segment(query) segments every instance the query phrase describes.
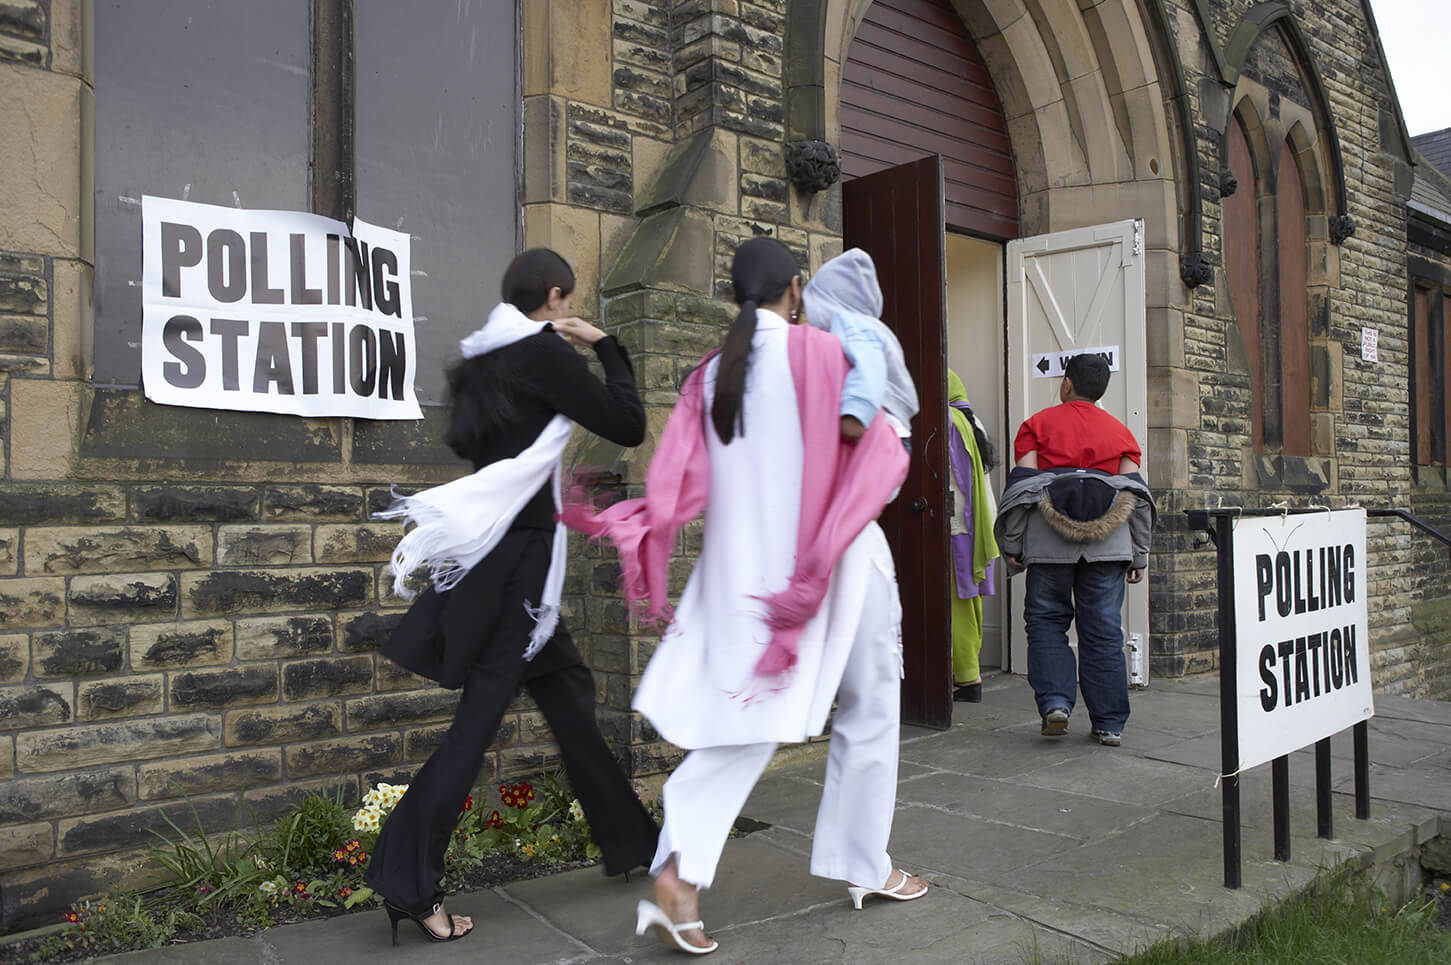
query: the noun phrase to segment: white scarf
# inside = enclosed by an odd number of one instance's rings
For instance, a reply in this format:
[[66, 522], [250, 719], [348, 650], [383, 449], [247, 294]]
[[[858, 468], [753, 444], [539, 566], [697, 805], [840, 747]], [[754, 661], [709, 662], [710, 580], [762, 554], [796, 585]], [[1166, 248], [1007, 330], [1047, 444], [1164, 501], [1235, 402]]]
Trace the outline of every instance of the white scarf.
[[[465, 477], [407, 496], [397, 497], [388, 509], [375, 514], [376, 518], [400, 519], [417, 525], [401, 538], [391, 557], [394, 594], [409, 600], [414, 594], [405, 581], [418, 568], [428, 566], [435, 589], [442, 593], [454, 587], [465, 574], [495, 548], [521, 510], [551, 476], [555, 507], [561, 508], [562, 456], [575, 424], [562, 414], [557, 414], [528, 448], [515, 457], [494, 462]], [[523, 656], [530, 661], [555, 633], [567, 562], [567, 529], [556, 523], [551, 560], [540, 605], [536, 607], [525, 601], [525, 609], [536, 622]], [[459, 342], [465, 358], [480, 356], [541, 332], [544, 323], [531, 320], [511, 304], [501, 303], [492, 310], [484, 326]]]

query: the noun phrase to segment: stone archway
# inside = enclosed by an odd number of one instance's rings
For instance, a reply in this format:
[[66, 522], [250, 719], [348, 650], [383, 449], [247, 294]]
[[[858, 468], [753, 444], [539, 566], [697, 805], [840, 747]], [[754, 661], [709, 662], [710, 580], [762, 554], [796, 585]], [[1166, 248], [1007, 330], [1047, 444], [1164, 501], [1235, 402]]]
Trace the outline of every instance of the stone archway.
[[[1161, 23], [1147, 21], [1135, 0], [1106, 0], [1082, 12], [1073, 0], [951, 0], [989, 69], [1006, 115], [1018, 175], [1019, 219], [1023, 235], [1063, 230], [1125, 217], [1130, 210], [1147, 220], [1151, 276], [1164, 279], [1150, 295], [1150, 307], [1183, 306], [1184, 291], [1175, 292], [1181, 254], [1199, 256], [1198, 153], [1182, 143], [1186, 127], [1192, 135], [1176, 52]], [[871, 0], [808, 0], [788, 7], [787, 106], [791, 136], [840, 142], [838, 103], [842, 70], [851, 43]]]

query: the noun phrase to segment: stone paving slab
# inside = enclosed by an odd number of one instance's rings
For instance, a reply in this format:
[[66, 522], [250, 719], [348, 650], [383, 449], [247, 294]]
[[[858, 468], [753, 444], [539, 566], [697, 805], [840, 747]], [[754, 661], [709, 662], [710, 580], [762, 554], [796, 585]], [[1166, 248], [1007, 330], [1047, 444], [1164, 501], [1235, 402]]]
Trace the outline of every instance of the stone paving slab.
[[1093, 842], [1022, 867], [1007, 887], [1029, 894], [1065, 897], [1073, 903], [1109, 911], [1128, 912], [1137, 918], [1168, 925], [1182, 934], [1212, 933], [1216, 922], [1245, 920], [1267, 900], [1285, 895], [1311, 881], [1319, 871], [1356, 855], [1352, 849], [1321, 841], [1316, 848], [1303, 848], [1290, 863], [1274, 862], [1270, 835], [1249, 828], [1242, 831], [1244, 888], [1235, 892], [1224, 888], [1220, 823], [1176, 814], [1160, 814], [1113, 838]]
[[1422, 700], [1400, 696], [1375, 695], [1374, 706], [1377, 717], [1391, 719], [1414, 721], [1451, 726], [1451, 702]]
[[1138, 918], [1120, 911], [1075, 904], [1064, 898], [1034, 895], [977, 881], [960, 879], [954, 876], [939, 873], [934, 877], [938, 884], [972, 896], [990, 907], [1018, 916], [1044, 930], [1073, 936], [1078, 943], [1104, 951], [1130, 952], [1138, 948], [1146, 948], [1174, 934], [1167, 925]]
[[1068, 792], [1042, 793], [1007, 782], [988, 779], [963, 780], [961, 776], [945, 772], [937, 772], [899, 783], [899, 806], [932, 808], [1005, 826], [1048, 832], [1072, 838], [1082, 842], [1121, 830], [1156, 813], [1153, 808], [1131, 804], [1123, 804], [1110, 808], [1103, 807], [1103, 799]]
[[[731, 842], [718, 869], [716, 878], [702, 903], [702, 915], [712, 932], [733, 922], [759, 921], [821, 908], [852, 909], [844, 885], [810, 876], [808, 860], [753, 836]], [[589, 878], [558, 875], [512, 884], [501, 890], [538, 912], [544, 920], [599, 952], [621, 954], [652, 946], [653, 941], [633, 936], [636, 901], [653, 896], [649, 878], [636, 876], [629, 884], [600, 880], [596, 870]], [[594, 869], [585, 869], [572, 875], [583, 876]]]
[[1033, 771], [1018, 778], [1019, 783], [1041, 788], [1046, 792], [1066, 792], [1084, 794], [1110, 802], [1157, 807], [1204, 787], [1204, 774], [1200, 770], [1176, 764], [1125, 755], [1120, 750], [1094, 746], [1084, 747], [1076, 759], [1048, 768]]

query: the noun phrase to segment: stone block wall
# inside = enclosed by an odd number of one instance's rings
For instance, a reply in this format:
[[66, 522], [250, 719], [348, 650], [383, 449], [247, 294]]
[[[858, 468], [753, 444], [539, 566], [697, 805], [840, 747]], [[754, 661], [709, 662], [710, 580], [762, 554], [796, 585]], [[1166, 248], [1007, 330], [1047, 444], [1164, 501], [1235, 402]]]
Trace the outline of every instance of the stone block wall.
[[[1218, 64], [1237, 25], [1253, 4], [1244, 0], [1165, 0], [1196, 126], [1202, 189], [1203, 246], [1215, 268], [1214, 280], [1193, 290], [1181, 333], [1169, 333], [1184, 370], [1197, 378], [1200, 396], [1195, 424], [1161, 435], [1176, 464], [1173, 485], [1162, 493], [1152, 581], [1153, 671], [1168, 675], [1213, 669], [1217, 665], [1214, 554], [1185, 528], [1183, 510], [1215, 503], [1391, 506], [1435, 511], [1411, 479], [1405, 208], [1409, 186], [1405, 147], [1391, 106], [1391, 89], [1362, 2], [1288, 2], [1324, 87], [1343, 159], [1348, 208], [1356, 232], [1338, 246], [1328, 246], [1318, 276], [1329, 283], [1312, 294], [1312, 328], [1322, 375], [1312, 401], [1316, 469], [1324, 472], [1324, 487], [1295, 486], [1261, 469], [1250, 442], [1250, 382], [1222, 270], [1220, 189], [1221, 147], [1230, 94], [1221, 84]], [[1425, 661], [1448, 648], [1430, 613], [1451, 596], [1451, 575], [1439, 546], [1399, 522], [1369, 522], [1372, 654], [1376, 686], [1382, 692], [1445, 696]], [[1284, 42], [1268, 36], [1248, 73], [1273, 92], [1276, 106], [1306, 100]], [[1380, 331], [1380, 362], [1360, 360], [1361, 327]], [[1333, 205], [1333, 184], [1323, 186]]]
[[[729, 265], [735, 247], [745, 239], [768, 234], [785, 242], [806, 270], [840, 250], [840, 211], [793, 190], [786, 179], [783, 65], [785, 10], [784, 0], [627, 0], [575, 6], [540, 1], [526, 6], [525, 25], [568, 18], [574, 31], [568, 49], [526, 42], [524, 202], [527, 244], [554, 244], [575, 259], [583, 293], [575, 302], [629, 346], [647, 410], [650, 438], [638, 451], [587, 442], [576, 456], [577, 466], [600, 470], [605, 499], [640, 493], [646, 462], [688, 370], [719, 343], [733, 317]], [[628, 709], [633, 691], [659, 637], [628, 610], [618, 591], [619, 567], [610, 551], [582, 545], [565, 591], [583, 614], [579, 633], [588, 635], [601, 697], [600, 717], [607, 737], [629, 745], [632, 772], [657, 782], [682, 755]], [[701, 538], [698, 524], [687, 531], [672, 566], [673, 592], [681, 591]], [[563, 163], [541, 163], [562, 151]]]
[[[68, 902], [120, 882], [136, 883], [145, 848], [173, 821], [190, 829], [193, 811], [210, 830], [268, 822], [309, 791], [342, 786], [349, 801], [376, 781], [405, 782], [445, 733], [457, 696], [399, 669], [376, 652], [404, 610], [391, 593], [387, 559], [401, 530], [370, 515], [388, 504], [390, 484], [415, 487], [455, 477], [464, 467], [443, 450], [437, 409], [418, 427], [168, 408], [150, 404], [135, 390], [90, 384], [92, 240], [89, 162], [92, 89], [82, 54], [85, 0], [8, 0], [0, 4], [0, 392], [0, 931], [55, 921]], [[535, 773], [557, 762], [557, 750], [538, 710], [524, 698], [509, 709], [480, 779]], [[574, 597], [567, 617], [578, 627], [590, 622], [582, 597]], [[601, 660], [628, 679], [605, 640]]]

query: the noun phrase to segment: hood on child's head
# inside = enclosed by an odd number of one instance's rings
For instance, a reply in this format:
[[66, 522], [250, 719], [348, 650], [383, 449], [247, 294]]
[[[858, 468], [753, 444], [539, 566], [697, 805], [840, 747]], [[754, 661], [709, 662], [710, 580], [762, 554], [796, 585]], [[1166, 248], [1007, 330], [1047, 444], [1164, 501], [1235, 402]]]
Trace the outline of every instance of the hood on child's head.
[[843, 310], [880, 319], [883, 307], [883, 298], [873, 261], [864, 250], [853, 248], [825, 262], [814, 274], [804, 290], [803, 297], [806, 319], [809, 324], [822, 329], [829, 329], [832, 318], [836, 313]]

